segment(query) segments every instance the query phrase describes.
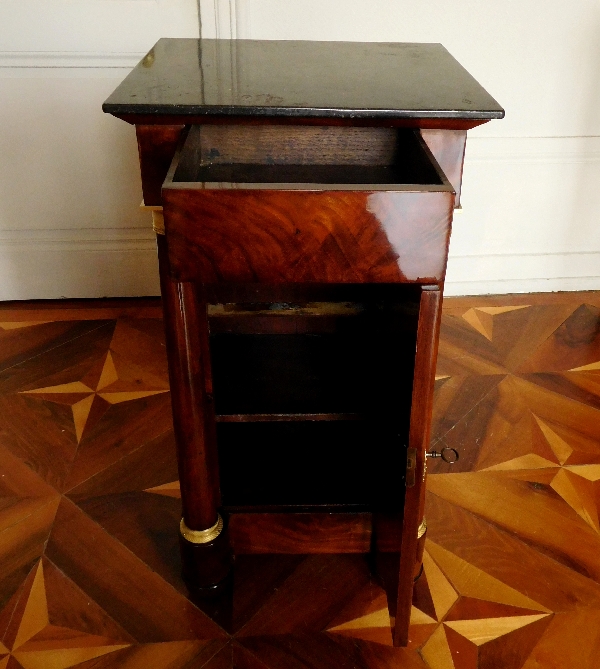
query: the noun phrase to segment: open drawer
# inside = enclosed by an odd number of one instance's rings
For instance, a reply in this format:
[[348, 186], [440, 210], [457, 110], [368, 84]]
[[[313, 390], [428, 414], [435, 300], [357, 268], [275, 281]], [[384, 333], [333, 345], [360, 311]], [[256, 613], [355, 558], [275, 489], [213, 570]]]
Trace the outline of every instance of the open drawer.
[[170, 267], [175, 280], [211, 283], [388, 283], [407, 282], [427, 284], [443, 282], [455, 195], [452, 187], [417, 131], [409, 129], [360, 127], [239, 125], [192, 126], [175, 156], [163, 186], [162, 195]]

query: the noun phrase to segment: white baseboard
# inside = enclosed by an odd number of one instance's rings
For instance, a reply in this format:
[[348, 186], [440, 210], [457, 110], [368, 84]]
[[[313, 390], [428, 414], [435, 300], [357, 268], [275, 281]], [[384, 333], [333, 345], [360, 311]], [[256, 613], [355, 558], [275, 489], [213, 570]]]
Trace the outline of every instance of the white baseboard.
[[600, 290], [600, 252], [586, 253], [526, 254], [508, 254], [468, 256], [450, 256], [448, 266], [445, 288], [445, 295], [474, 295], [589, 290]]
[[146, 296], [160, 295], [155, 237], [151, 229], [130, 228], [126, 229], [39, 230], [1, 231], [0, 236], [0, 300], [10, 300]]
[[484, 295], [503, 295], [519, 293], [525, 294], [532, 293], [559, 292], [586, 291], [600, 290], [600, 277], [562, 277], [558, 278], [542, 278], [526, 280], [485, 281], [477, 282], [449, 282], [445, 283], [444, 295], [450, 297]]
[[10, 230], [0, 230], [0, 248], [7, 249], [11, 248], [17, 251], [24, 251], [36, 249], [41, 252], [50, 251], [112, 251], [117, 249], [121, 250], [150, 251], [154, 252], [156, 247], [154, 234], [150, 224], [146, 227], [109, 228], [30, 229]]

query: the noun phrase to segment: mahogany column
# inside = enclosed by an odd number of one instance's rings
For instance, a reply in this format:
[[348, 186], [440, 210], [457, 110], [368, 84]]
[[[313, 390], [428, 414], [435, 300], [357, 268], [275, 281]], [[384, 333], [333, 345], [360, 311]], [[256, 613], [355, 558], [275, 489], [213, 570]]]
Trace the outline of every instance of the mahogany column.
[[180, 526], [180, 538], [184, 579], [193, 589], [209, 589], [217, 587], [229, 573], [232, 559], [223, 519], [217, 510], [220, 505], [219, 474], [208, 338], [207, 306], [194, 283], [176, 282], [170, 277], [165, 237], [159, 234], [157, 240], [167, 346], [174, 426], [178, 449], [177, 453], [183, 515]]

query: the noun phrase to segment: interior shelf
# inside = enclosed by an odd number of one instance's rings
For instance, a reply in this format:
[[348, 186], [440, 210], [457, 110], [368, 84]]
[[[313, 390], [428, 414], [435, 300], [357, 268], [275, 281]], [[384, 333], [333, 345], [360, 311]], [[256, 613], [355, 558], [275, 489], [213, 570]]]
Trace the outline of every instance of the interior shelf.
[[225, 507], [247, 508], [284, 507], [351, 506], [355, 510], [369, 510], [380, 507], [394, 508], [401, 496], [396, 494], [400, 489], [406, 456], [402, 437], [388, 425], [379, 425], [375, 422], [354, 422], [350, 421], [308, 422], [222, 423], [217, 426], [220, 466], [222, 500]]

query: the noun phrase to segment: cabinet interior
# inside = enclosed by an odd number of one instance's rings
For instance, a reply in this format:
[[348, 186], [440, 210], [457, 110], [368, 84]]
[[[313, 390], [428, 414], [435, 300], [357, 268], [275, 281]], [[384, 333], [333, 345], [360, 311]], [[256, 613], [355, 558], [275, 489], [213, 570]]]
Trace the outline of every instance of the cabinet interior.
[[344, 286], [345, 297], [359, 298], [340, 301], [233, 303], [211, 305], [209, 312], [211, 358], [223, 505], [231, 509], [261, 509], [281, 507], [312, 509], [342, 505], [347, 509], [371, 510], [401, 503], [399, 492], [406, 461], [418, 312], [418, 295], [402, 286], [362, 286], [354, 290]]

